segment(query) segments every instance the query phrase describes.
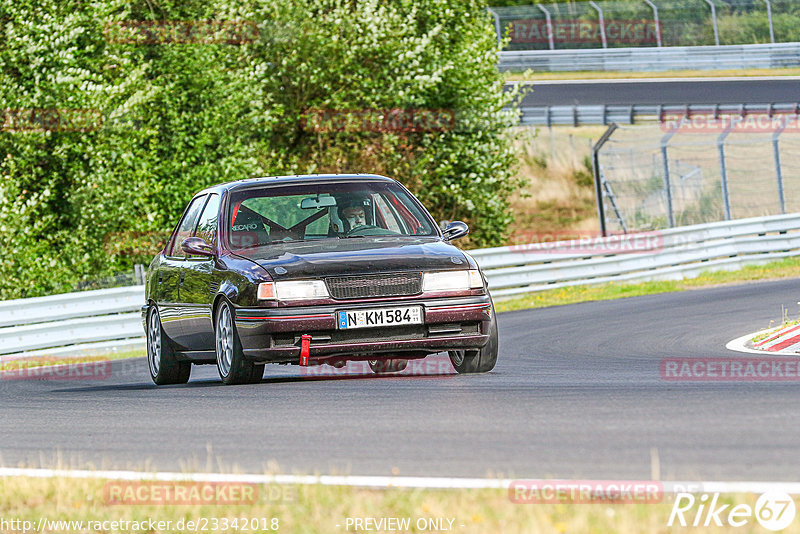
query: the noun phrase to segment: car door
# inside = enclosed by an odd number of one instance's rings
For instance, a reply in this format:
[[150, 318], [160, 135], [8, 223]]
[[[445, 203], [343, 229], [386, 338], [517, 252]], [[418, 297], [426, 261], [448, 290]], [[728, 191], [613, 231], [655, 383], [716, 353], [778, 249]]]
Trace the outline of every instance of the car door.
[[[190, 350], [214, 350], [214, 338], [212, 308], [213, 300], [219, 285], [219, 274], [215, 258], [189, 255], [185, 257], [182, 268], [183, 278], [180, 286], [181, 306], [186, 311], [181, 321], [182, 329], [182, 344]], [[220, 195], [211, 193], [199, 219], [194, 235], [203, 239], [216, 251], [217, 222], [219, 217]]]
[[180, 286], [186, 254], [181, 250], [181, 242], [192, 235], [206, 200], [207, 195], [194, 198], [187, 208], [172, 238], [165, 251], [163, 260], [155, 276], [157, 277], [156, 283], [161, 289], [156, 292], [164, 297], [159, 303], [162, 325], [167, 336], [181, 346], [183, 337], [181, 324], [186, 311], [181, 303]]

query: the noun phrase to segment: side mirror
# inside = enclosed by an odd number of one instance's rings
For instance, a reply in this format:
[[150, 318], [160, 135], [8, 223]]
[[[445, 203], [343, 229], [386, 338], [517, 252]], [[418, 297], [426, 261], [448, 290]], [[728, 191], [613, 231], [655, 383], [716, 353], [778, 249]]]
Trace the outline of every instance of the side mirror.
[[186, 253], [190, 255], [196, 255], [208, 257], [213, 257], [214, 253], [212, 247], [199, 237], [190, 237], [185, 239], [181, 243], [181, 249]]
[[452, 221], [448, 223], [443, 232], [444, 238], [449, 241], [460, 238], [467, 235], [469, 232], [469, 228], [467, 224], [463, 222], [459, 221]]

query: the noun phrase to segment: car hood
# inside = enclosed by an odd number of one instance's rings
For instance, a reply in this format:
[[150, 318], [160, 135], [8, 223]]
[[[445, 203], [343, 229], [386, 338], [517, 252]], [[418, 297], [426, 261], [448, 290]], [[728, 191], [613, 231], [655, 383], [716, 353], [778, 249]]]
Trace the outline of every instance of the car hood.
[[257, 263], [267, 270], [274, 280], [309, 278], [343, 275], [351, 275], [410, 270], [456, 270], [469, 268], [470, 263], [464, 253], [454, 246], [439, 239], [401, 238], [379, 238], [337, 239], [287, 243], [277, 243], [260, 248], [243, 250], [236, 253]]

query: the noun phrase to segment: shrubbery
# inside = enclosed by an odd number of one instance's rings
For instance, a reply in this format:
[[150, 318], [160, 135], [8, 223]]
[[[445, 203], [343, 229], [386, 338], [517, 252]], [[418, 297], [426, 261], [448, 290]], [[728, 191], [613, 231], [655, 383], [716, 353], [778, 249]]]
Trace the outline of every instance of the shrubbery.
[[[520, 185], [510, 172], [514, 159], [507, 131], [516, 118], [500, 112], [511, 97], [502, 91], [502, 79], [496, 68], [496, 39], [482, 2], [437, 0], [363, 0], [187, 1], [87, 3], [58, 0], [0, 0], [3, 41], [0, 45], [0, 108], [7, 109], [0, 134], [0, 299], [72, 290], [83, 280], [108, 276], [149, 260], [154, 240], [141, 237], [168, 233], [193, 193], [211, 184], [260, 175], [325, 172], [375, 172], [390, 175], [407, 184], [440, 219], [463, 219], [472, 225], [471, 246], [502, 244], [511, 221], [506, 198]], [[245, 21], [258, 27], [253, 39], [237, 44], [131, 44], [115, 37], [116, 22], [137, 21]], [[308, 128], [309, 112], [365, 110], [444, 110], [457, 121], [443, 130], [426, 131], [378, 130], [330, 132]], [[30, 110], [61, 110], [44, 115]], [[52, 128], [54, 114], [60, 125]]]

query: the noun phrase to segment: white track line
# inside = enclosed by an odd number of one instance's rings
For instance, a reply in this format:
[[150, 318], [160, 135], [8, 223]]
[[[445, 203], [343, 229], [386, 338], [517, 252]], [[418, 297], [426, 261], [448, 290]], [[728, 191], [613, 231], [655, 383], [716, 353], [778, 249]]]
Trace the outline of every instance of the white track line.
[[649, 83], [672, 82], [720, 82], [743, 81], [778, 81], [782, 80], [795, 81], [800, 80], [800, 76], [738, 76], [736, 77], [690, 77], [682, 78], [678, 77], [652, 78], [605, 78], [583, 79], [545, 80], [515, 81], [509, 81], [505, 83], [508, 85], [549, 85], [572, 84], [589, 84], [596, 83], [603, 84], [626, 83]]
[[[468, 478], [376, 476], [339, 476], [240, 474], [195, 473], [120, 471], [61, 470], [55, 469], [12, 468], [0, 468], [0, 477], [72, 478], [79, 479], [92, 479], [173, 481], [272, 484], [343, 486], [379, 488], [470, 489], [507, 489], [514, 481], [523, 479], [490, 479]], [[730, 481], [663, 481], [664, 494], [673, 494], [682, 492], [701, 493], [763, 493], [767, 491], [780, 491], [791, 494], [800, 494], [800, 482]], [[581, 483], [598, 484], [617, 481], [600, 481], [582, 480]]]
[[759, 354], [765, 356], [770, 355], [768, 354], [780, 355], [780, 352], [773, 353], [769, 353], [763, 350], [754, 349], [746, 346], [746, 344], [749, 340], [758, 335], [773, 330], [771, 329], [767, 329], [761, 331], [745, 335], [730, 341], [726, 345], [726, 349], [733, 351], [748, 353]]
[[776, 351], [774, 352], [763, 350], [754, 349], [745, 345], [746, 343], [755, 336], [775, 330], [772, 328], [742, 336], [730, 341], [725, 345], [728, 350], [746, 353], [758, 354], [765, 357], [772, 356], [792, 356], [797, 357], [799, 353], [791, 351]]

